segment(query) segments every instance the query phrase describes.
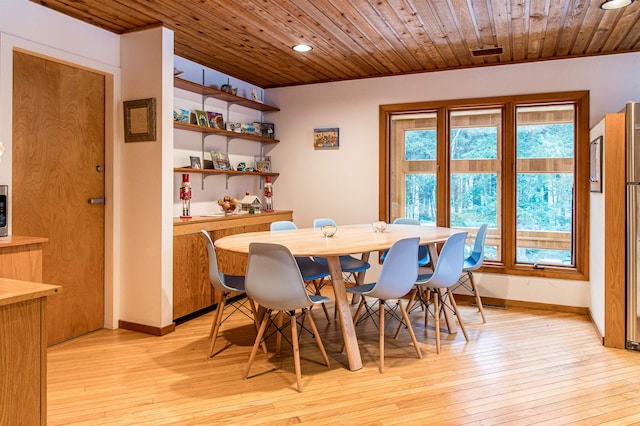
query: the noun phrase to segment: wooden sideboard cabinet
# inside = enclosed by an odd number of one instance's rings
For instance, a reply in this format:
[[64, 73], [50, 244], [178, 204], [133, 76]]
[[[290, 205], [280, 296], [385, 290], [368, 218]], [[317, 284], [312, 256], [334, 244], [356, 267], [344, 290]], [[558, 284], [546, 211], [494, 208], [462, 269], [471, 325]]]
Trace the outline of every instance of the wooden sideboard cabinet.
[[57, 286], [4, 278], [0, 278], [0, 425], [46, 425], [47, 378], [46, 373], [47, 345], [45, 316], [47, 296], [60, 292], [61, 287]]
[[[204, 239], [200, 232], [203, 229], [207, 230], [214, 241], [224, 236], [248, 232], [253, 232], [269, 230], [271, 222], [283, 220], [292, 220], [293, 215], [292, 211], [276, 211], [257, 214], [234, 215], [218, 217], [195, 216], [188, 219], [174, 218], [173, 265], [173, 320], [177, 319], [209, 307], [216, 303], [220, 296], [212, 287], [209, 281], [208, 266], [208, 257]], [[218, 265], [225, 264], [225, 270], [240, 275], [245, 275], [247, 257], [239, 256], [218, 256]]]

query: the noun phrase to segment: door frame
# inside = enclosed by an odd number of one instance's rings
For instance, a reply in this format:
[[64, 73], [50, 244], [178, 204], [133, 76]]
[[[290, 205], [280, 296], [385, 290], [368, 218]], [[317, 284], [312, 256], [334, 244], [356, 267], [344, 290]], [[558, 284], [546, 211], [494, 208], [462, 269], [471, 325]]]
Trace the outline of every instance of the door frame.
[[[105, 269], [104, 283], [105, 287], [105, 310], [104, 327], [110, 329], [118, 329], [120, 284], [119, 276], [120, 264], [114, 248], [119, 246], [118, 228], [120, 230], [120, 220], [116, 214], [120, 201], [116, 189], [120, 184], [120, 172], [118, 164], [115, 159], [120, 157], [120, 148], [123, 144], [122, 123], [116, 119], [121, 98], [120, 88], [121, 75], [120, 68], [72, 53], [9, 35], [5, 33], [0, 33], [0, 91], [3, 95], [0, 101], [0, 117], [8, 117], [8, 124], [13, 122], [13, 51], [18, 51], [56, 62], [91, 71], [104, 76], [105, 80], [105, 251], [104, 265]], [[0, 139], [4, 144], [4, 152], [0, 169], [0, 181], [5, 182], [10, 186], [9, 205], [11, 205], [12, 171], [12, 125], [0, 126]], [[11, 235], [12, 218], [10, 208], [8, 216], [9, 234]]]

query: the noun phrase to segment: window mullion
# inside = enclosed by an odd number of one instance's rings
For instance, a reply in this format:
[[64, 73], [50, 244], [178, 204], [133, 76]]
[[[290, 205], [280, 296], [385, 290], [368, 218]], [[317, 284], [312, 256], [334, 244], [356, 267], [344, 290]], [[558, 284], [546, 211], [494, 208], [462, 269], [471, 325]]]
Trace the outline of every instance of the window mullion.
[[502, 158], [503, 164], [503, 169], [502, 220], [502, 260], [505, 268], [510, 269], [514, 267], [516, 256], [516, 213], [515, 209], [516, 203], [516, 136], [515, 132], [516, 126], [516, 119], [515, 104], [512, 102], [508, 102], [504, 105], [503, 122]]
[[438, 208], [437, 215], [437, 224], [440, 226], [449, 226], [450, 200], [450, 151], [449, 147], [450, 129], [450, 122], [448, 110], [444, 107], [438, 109], [437, 120], [437, 141], [438, 145], [437, 160], [437, 204]]

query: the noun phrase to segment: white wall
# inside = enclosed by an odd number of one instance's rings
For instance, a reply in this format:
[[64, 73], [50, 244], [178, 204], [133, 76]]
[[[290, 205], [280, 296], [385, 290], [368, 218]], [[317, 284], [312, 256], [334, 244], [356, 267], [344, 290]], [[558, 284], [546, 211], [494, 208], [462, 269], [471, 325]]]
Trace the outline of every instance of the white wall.
[[[591, 193], [590, 202], [590, 225], [591, 235], [589, 251], [591, 257], [590, 268], [590, 280], [591, 284], [590, 299], [590, 309], [593, 320], [601, 335], [605, 336], [604, 307], [604, 241], [605, 235], [604, 231], [605, 209], [605, 195], [603, 187], [603, 193]], [[604, 148], [606, 141], [604, 141], [604, 133], [605, 127], [604, 118], [592, 127], [590, 134], [590, 142], [599, 136], [603, 136], [603, 156], [602, 160], [603, 164], [603, 175], [606, 175], [604, 157], [606, 154]]]
[[[590, 121], [592, 126], [607, 112], [617, 111], [630, 99], [640, 99], [640, 86], [637, 81], [640, 64], [640, 53], [626, 54], [460, 70], [272, 89], [266, 90], [266, 101], [282, 110], [269, 116], [275, 123], [276, 137], [282, 141], [271, 151], [275, 161], [285, 166], [274, 187], [274, 203], [277, 209], [293, 209], [295, 222], [300, 226], [311, 226], [313, 218], [326, 216], [334, 218], [338, 223], [359, 223], [377, 221], [378, 203], [378, 181], [379, 105], [387, 104], [577, 90], [590, 90]], [[590, 303], [589, 282], [485, 274], [478, 274], [480, 290], [483, 295], [509, 299], [571, 306], [588, 307]], [[312, 144], [313, 128], [338, 127], [340, 131], [340, 150], [314, 150]]]
[[172, 280], [173, 262], [173, 212], [172, 203], [174, 190], [173, 179], [173, 32], [162, 27], [126, 34], [121, 37], [122, 95], [124, 100], [156, 98], [157, 141], [124, 143], [121, 157], [121, 208], [122, 226], [121, 233], [122, 279], [120, 320], [157, 327], [164, 327], [172, 324], [173, 290]]

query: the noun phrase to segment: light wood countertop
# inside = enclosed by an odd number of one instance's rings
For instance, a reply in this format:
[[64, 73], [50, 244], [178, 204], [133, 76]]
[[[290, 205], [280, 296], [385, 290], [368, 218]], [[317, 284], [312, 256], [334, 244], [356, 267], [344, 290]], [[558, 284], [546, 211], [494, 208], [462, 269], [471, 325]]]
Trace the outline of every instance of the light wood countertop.
[[236, 214], [221, 216], [194, 216], [191, 218], [182, 218], [178, 217], [174, 218], [174, 236], [198, 233], [202, 229], [209, 231], [239, 227], [264, 223], [266, 221], [291, 220], [293, 212], [290, 210], [279, 210], [272, 212], [264, 212], [257, 214]]
[[6, 237], [0, 237], [0, 248], [20, 246], [28, 245], [33, 244], [44, 243], [48, 241], [48, 238], [40, 237], [10, 235]]
[[44, 284], [27, 281], [17, 280], [6, 278], [0, 278], [0, 306], [7, 305], [19, 302], [38, 298], [58, 293], [61, 291], [62, 287], [57, 285]]

